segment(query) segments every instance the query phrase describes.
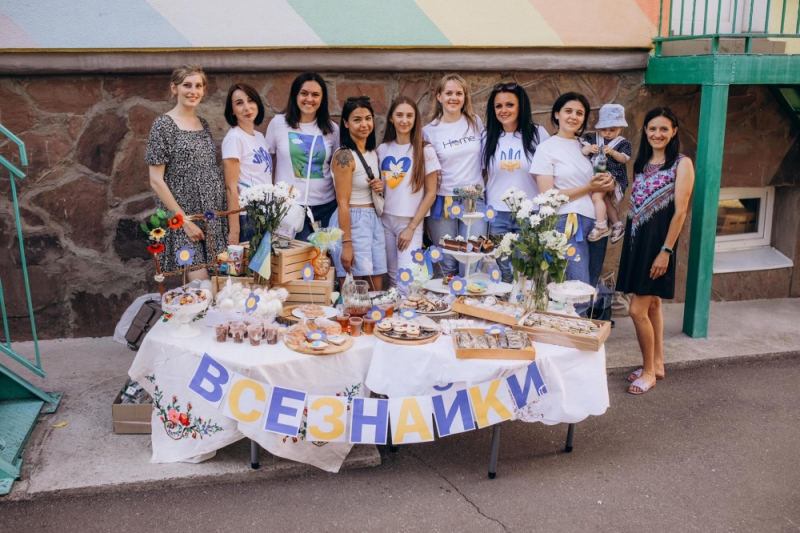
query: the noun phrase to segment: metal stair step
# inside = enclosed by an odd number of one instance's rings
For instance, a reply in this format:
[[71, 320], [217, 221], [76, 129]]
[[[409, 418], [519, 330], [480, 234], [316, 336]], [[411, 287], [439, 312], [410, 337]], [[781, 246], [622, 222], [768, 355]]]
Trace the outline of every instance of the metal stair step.
[[4, 472], [2, 465], [7, 464], [18, 466], [25, 445], [39, 416], [40, 411], [44, 404], [41, 400], [9, 400], [0, 402], [0, 477], [7, 477], [8, 472]]

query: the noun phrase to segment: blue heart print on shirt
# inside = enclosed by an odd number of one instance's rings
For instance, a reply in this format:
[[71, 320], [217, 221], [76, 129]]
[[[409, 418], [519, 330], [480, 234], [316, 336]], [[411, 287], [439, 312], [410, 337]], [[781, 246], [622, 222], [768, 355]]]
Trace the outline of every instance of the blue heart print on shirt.
[[396, 188], [403, 180], [410, 169], [411, 165], [411, 159], [408, 157], [403, 157], [398, 160], [391, 156], [387, 156], [381, 163], [381, 170], [387, 185], [392, 189]]

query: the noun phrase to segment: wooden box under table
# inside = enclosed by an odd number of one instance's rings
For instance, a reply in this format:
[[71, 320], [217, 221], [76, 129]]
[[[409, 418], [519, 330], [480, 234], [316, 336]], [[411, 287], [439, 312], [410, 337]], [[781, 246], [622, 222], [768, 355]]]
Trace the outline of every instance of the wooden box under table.
[[[491, 311], [466, 304], [465, 300], [469, 296], [461, 296], [456, 301], [451, 304], [451, 310], [455, 311], [461, 314], [477, 317], [488, 321], [512, 326], [518, 324], [521, 318], [505, 314]], [[522, 317], [523, 319], [530, 312], [526, 311]], [[513, 305], [503, 302], [497, 302], [503, 305]]]
[[306, 242], [297, 240], [292, 240], [289, 248], [274, 248], [271, 257], [271, 273], [270, 284], [273, 286], [278, 285], [282, 285], [295, 280], [302, 280], [302, 269], [307, 263], [311, 263], [315, 257], [316, 253], [315, 247]]
[[486, 328], [458, 328], [451, 331], [456, 357], [460, 359], [494, 359], [517, 360], [535, 360], [535, 349], [532, 345], [523, 350], [511, 349], [459, 349], [456, 332], [462, 332], [466, 331], [475, 334], [486, 334]]
[[[539, 342], [589, 351], [598, 351], [610, 335], [611, 323], [607, 321], [590, 320], [601, 328], [595, 334], [590, 336], [583, 334], [560, 332], [547, 328], [532, 326], [523, 326], [523, 320], [520, 320], [518, 325], [513, 326], [513, 328], [528, 333], [534, 341]], [[567, 320], [579, 320], [584, 321], [589, 319], [553, 313], [536, 311], [537, 314], [557, 316]]]

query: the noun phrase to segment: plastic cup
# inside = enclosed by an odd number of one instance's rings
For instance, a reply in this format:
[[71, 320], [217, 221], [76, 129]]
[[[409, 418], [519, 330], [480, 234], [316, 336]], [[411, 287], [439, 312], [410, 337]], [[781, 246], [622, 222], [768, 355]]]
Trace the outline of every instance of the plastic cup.
[[267, 344], [273, 345], [278, 343], [278, 325], [270, 325], [265, 328], [265, 336]]
[[385, 318], [389, 318], [393, 317], [394, 307], [394, 303], [391, 303], [387, 304], [383, 304], [379, 306], [378, 307], [382, 310], [383, 310], [385, 314]]
[[257, 323], [247, 326], [247, 331], [251, 346], [259, 346], [263, 335], [263, 326]]
[[338, 322], [342, 329], [343, 333], [348, 332], [351, 315], [346, 313], [336, 317], [337, 322]]
[[226, 342], [228, 337], [228, 331], [229, 327], [227, 323], [222, 323], [224, 324], [219, 324], [215, 325], [215, 337], [217, 342]]
[[364, 321], [362, 318], [356, 317], [351, 317], [349, 320], [349, 332], [352, 337], [357, 337], [361, 335], [361, 331], [362, 325]]
[[236, 322], [230, 325], [230, 330], [234, 343], [243, 343], [246, 331], [246, 327], [244, 323], [240, 322]]
[[364, 317], [366, 318], [363, 319], [364, 333], [368, 335], [373, 335], [374, 333], [374, 329], [376, 321], [373, 319]]

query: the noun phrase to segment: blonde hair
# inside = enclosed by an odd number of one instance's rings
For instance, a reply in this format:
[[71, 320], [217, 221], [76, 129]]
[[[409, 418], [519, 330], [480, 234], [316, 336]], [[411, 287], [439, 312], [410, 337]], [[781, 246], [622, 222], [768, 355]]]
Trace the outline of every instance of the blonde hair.
[[207, 84], [207, 77], [202, 67], [196, 64], [185, 64], [173, 70], [170, 78], [170, 82], [175, 85], [179, 85], [184, 81], [186, 77], [197, 74], [202, 78], [203, 84], [205, 87]]
[[[469, 125], [473, 130], [477, 131], [478, 127], [477, 122], [477, 117], [473, 110], [469, 86], [465, 79], [461, 76], [457, 74], [446, 74], [440, 81], [436, 90], [436, 96], [440, 95], [449, 81], [454, 81], [459, 84], [464, 92], [464, 103], [461, 110], [467, 120]], [[443, 117], [443, 107], [438, 98], [434, 98], [433, 108], [429, 118], [429, 123], [437, 122]]]

